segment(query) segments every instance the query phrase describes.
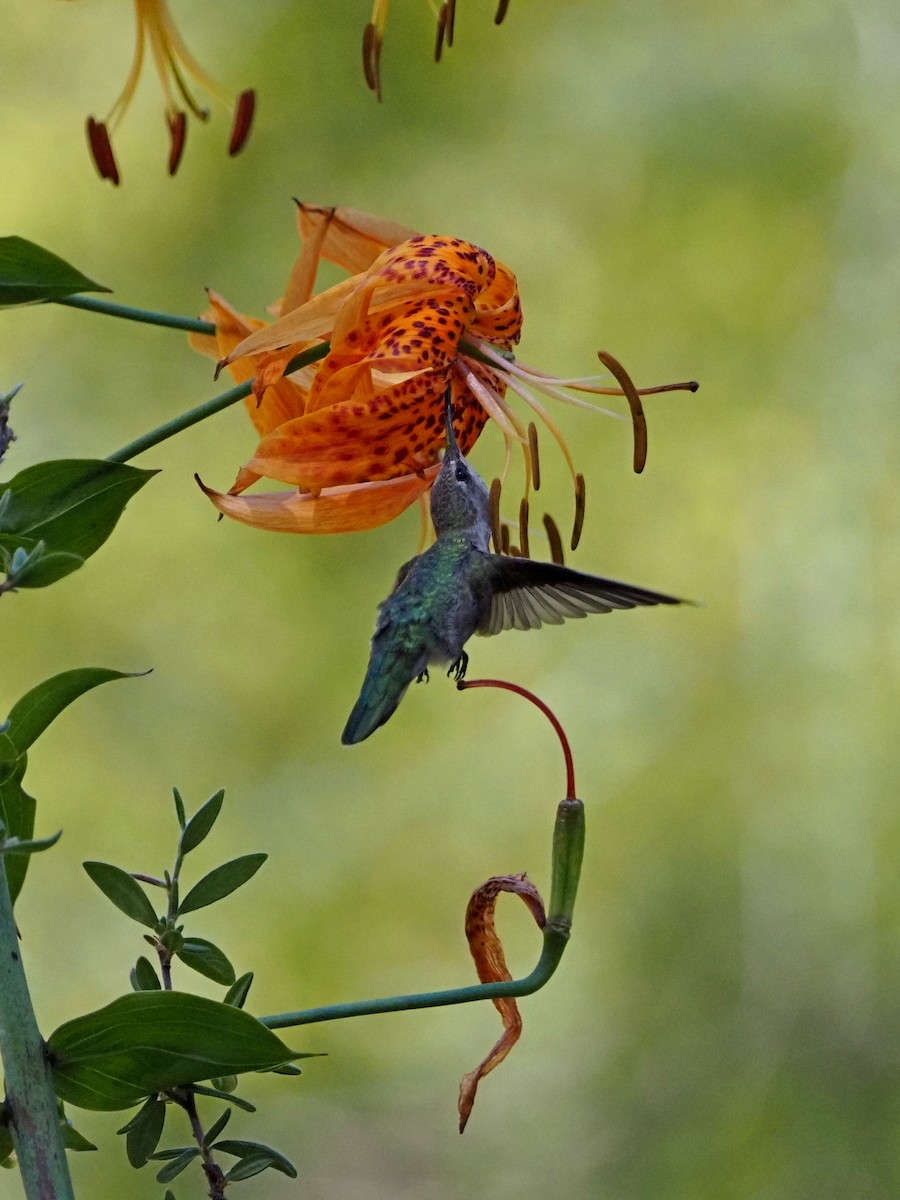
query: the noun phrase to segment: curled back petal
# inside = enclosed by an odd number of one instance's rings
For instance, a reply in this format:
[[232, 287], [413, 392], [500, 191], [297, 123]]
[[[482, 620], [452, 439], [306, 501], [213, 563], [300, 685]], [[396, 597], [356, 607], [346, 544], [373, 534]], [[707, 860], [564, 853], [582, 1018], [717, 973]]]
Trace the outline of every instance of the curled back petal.
[[416, 231], [374, 215], [342, 206], [327, 208], [298, 202], [298, 222], [301, 236], [305, 241], [315, 239], [318, 233], [324, 228], [320, 245], [321, 256], [354, 274], [366, 271], [380, 254], [389, 248], [416, 236]]
[[439, 469], [435, 467], [419, 475], [408, 475], [392, 480], [326, 489], [318, 495], [290, 491], [275, 493], [244, 495], [223, 494], [207, 487], [198, 479], [198, 484], [221, 513], [252, 527], [271, 531], [316, 534], [363, 531], [385, 524], [396, 517], [428, 489]]
[[[499, 894], [504, 891], [518, 894], [531, 912], [539, 928], [543, 929], [546, 921], [543, 903], [537, 890], [524, 874], [515, 876], [500, 876], [489, 879], [474, 892], [467, 907], [465, 925], [466, 935], [479, 978], [484, 983], [511, 979], [494, 920], [494, 912]], [[503, 1034], [480, 1064], [461, 1080], [458, 1104], [460, 1133], [464, 1130], [471, 1113], [479, 1081], [502, 1062], [519, 1039], [523, 1023], [514, 997], [495, 998], [493, 1002], [501, 1016], [504, 1028]]]

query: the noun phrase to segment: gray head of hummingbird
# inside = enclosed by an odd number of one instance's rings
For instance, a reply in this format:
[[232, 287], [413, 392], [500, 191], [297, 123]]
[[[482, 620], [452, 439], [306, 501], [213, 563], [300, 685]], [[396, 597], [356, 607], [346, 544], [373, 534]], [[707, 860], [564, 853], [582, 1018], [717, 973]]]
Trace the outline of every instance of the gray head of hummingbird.
[[484, 552], [488, 552], [491, 533], [488, 489], [478, 473], [468, 465], [458, 445], [453, 427], [452, 389], [448, 387], [445, 397], [445, 422], [447, 445], [442, 465], [431, 491], [431, 512], [433, 524], [438, 537], [456, 533], [468, 533], [473, 545]]

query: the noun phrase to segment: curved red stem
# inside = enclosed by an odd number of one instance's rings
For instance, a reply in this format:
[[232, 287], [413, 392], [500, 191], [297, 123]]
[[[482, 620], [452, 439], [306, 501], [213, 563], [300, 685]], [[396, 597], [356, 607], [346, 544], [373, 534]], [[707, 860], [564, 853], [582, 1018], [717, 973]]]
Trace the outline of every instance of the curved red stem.
[[520, 685], [507, 681], [492, 679], [481, 679], [477, 680], [462, 680], [457, 683], [458, 690], [482, 687], [494, 687], [513, 692], [525, 698], [535, 705], [548, 719], [556, 732], [560, 742], [565, 760], [567, 781], [567, 792], [566, 799], [576, 799], [574, 768], [573, 758], [567, 736], [560, 722], [549, 706], [534, 694]]

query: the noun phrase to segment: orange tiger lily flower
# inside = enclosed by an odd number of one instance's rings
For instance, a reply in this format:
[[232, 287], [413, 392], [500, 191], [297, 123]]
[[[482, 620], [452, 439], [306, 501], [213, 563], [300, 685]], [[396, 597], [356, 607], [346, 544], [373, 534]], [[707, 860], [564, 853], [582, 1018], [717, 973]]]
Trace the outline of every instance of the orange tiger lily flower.
[[[243, 317], [213, 294], [208, 319], [216, 325], [216, 337], [192, 335], [192, 345], [228, 366], [236, 382], [254, 381], [246, 408], [262, 440], [227, 494], [203, 489], [221, 512], [245, 523], [268, 529], [319, 532], [371, 528], [392, 518], [431, 486], [444, 444], [443, 396], [452, 388], [457, 439], [467, 455], [489, 417], [495, 419], [506, 441], [506, 472], [516, 442], [525, 452], [526, 492], [536, 478], [537, 437], [527, 431], [506, 398], [507, 387], [517, 393], [552, 430], [577, 480], [568, 447], [532, 391], [536, 390], [580, 404], [564, 388], [622, 396], [622, 388], [598, 388], [592, 380], [559, 380], [516, 363], [511, 350], [520, 337], [522, 315], [514, 274], [483, 249], [456, 238], [424, 235], [354, 210], [299, 205], [298, 218], [303, 246], [271, 325]], [[320, 257], [353, 272], [352, 277], [314, 297], [311, 290]], [[286, 365], [301, 351], [328, 344], [322, 361], [284, 377]], [[243, 496], [247, 488], [263, 476], [294, 486], [299, 492]]]
[[233, 112], [233, 123], [228, 152], [233, 156], [239, 152], [249, 136], [255, 108], [255, 92], [247, 88], [234, 101], [203, 69], [191, 53], [173, 20], [166, 0], [134, 0], [136, 23], [136, 44], [132, 64], [123, 89], [104, 121], [98, 121], [92, 116], [87, 119], [86, 130], [90, 152], [101, 178], [118, 185], [120, 176], [110, 136], [125, 114], [135, 93], [142, 71], [145, 52], [148, 45], [159, 78], [165, 102], [165, 115], [170, 139], [169, 174], [175, 175], [185, 146], [188, 113], [205, 122], [210, 118], [209, 110], [199, 104], [188, 87], [185, 76], [190, 76], [206, 92]]

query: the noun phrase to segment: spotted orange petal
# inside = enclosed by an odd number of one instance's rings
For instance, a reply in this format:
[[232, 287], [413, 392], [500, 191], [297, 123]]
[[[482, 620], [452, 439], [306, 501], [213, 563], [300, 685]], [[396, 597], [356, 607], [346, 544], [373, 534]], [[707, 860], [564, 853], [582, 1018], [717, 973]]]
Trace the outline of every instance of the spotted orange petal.
[[394, 519], [429, 488], [439, 469], [436, 465], [419, 476], [407, 475], [392, 480], [325, 489], [318, 495], [296, 492], [263, 493], [246, 496], [221, 493], [207, 487], [198, 479], [198, 484], [220, 512], [240, 522], [256, 528], [279, 532], [318, 534], [364, 531], [382, 525]]

